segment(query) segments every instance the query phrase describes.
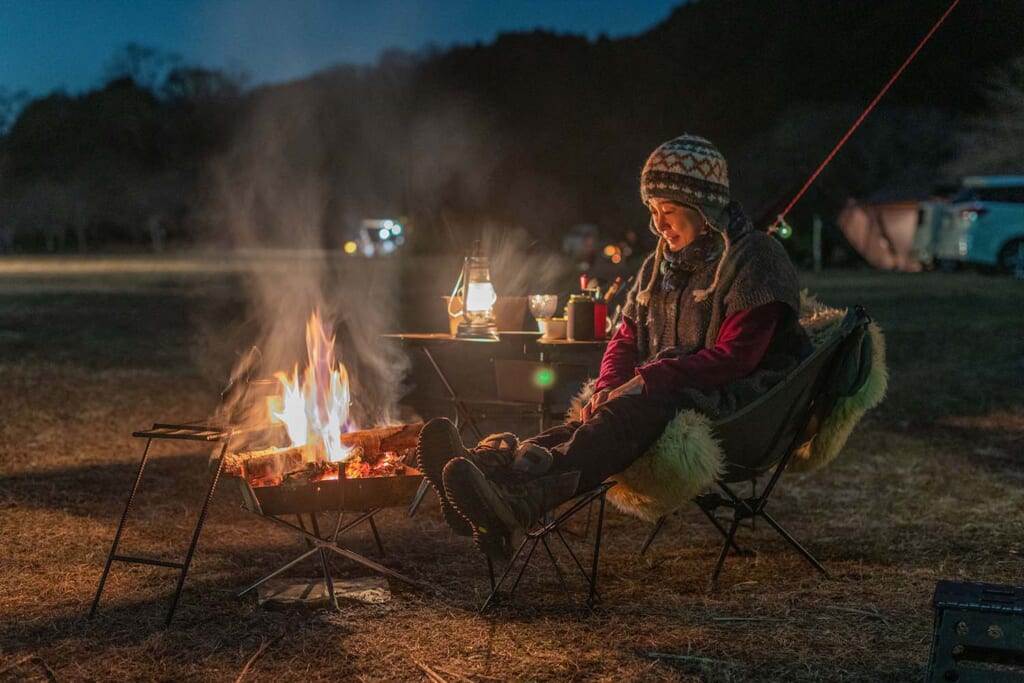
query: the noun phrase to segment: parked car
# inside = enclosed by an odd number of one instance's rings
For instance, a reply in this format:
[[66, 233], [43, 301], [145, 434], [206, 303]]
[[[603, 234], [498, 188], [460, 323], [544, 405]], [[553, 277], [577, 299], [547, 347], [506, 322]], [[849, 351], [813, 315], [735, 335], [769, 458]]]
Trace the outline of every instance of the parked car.
[[[967, 262], [1013, 273], [1017, 268], [1019, 259], [1024, 258], [1024, 175], [1009, 176], [978, 176], [964, 178], [960, 187], [947, 204], [928, 202], [922, 204], [920, 215], [927, 225], [919, 224], [919, 230], [926, 226], [931, 232], [932, 251], [936, 264], [942, 266]], [[936, 231], [932, 216], [936, 211], [941, 217]], [[917, 245], [922, 245], [926, 237], [923, 233]]]

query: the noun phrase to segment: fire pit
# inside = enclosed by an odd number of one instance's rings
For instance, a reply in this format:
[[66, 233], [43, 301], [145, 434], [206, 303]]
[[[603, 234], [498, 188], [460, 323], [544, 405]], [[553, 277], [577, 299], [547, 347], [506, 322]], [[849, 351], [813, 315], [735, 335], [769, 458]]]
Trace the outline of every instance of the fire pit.
[[[422, 475], [410, 466], [422, 423], [359, 430], [347, 414], [350, 402], [346, 367], [334, 359], [334, 338], [315, 311], [306, 326], [307, 363], [300, 380], [298, 364], [290, 377], [279, 371], [273, 380], [249, 378], [263, 360], [256, 346], [242, 361], [222, 395], [217, 417], [208, 422], [159, 423], [132, 435], [147, 440], [88, 615], [95, 617], [113, 562], [173, 568], [178, 571], [177, 585], [164, 623], [171, 623], [217, 485], [223, 473], [237, 479], [244, 508], [303, 537], [309, 549], [239, 593], [245, 594], [315, 553], [319, 554], [324, 584], [332, 605], [337, 606], [328, 560], [329, 554], [337, 554], [384, 575], [418, 586], [428, 587], [339, 544], [338, 539], [345, 532], [366, 521], [383, 556], [383, 547], [373, 518], [381, 509], [410, 503], [424, 480]], [[211, 458], [208, 488], [183, 562], [121, 554], [117, 551], [154, 442], [169, 439], [220, 444]], [[332, 532], [321, 532], [318, 515], [336, 513]], [[297, 525], [280, 518], [284, 515], [296, 515]], [[355, 518], [344, 523], [346, 513], [356, 513]]]
[[235, 477], [241, 489], [244, 507], [252, 512], [263, 515], [301, 514], [328, 511], [363, 511], [373, 508], [393, 507], [408, 504], [420, 486], [423, 475], [405, 463], [412, 460], [422, 423], [343, 433], [341, 443], [353, 449], [348, 461], [334, 462], [310, 459], [306, 449], [273, 447], [240, 453], [230, 453], [225, 456], [224, 472]]
[[323, 480], [298, 486], [288, 485], [253, 487], [245, 480], [239, 480], [246, 509], [257, 514], [272, 515], [295, 514], [334, 511], [362, 511], [373, 508], [394, 507], [409, 504], [418, 489], [423, 476], [418, 471], [405, 467], [395, 476], [365, 477], [354, 479], [339, 479]]
[[[335, 338], [315, 311], [306, 325], [307, 362], [300, 375], [297, 364], [291, 374], [277, 372], [274, 381], [261, 380], [238, 392], [224, 411], [239, 417], [230, 421], [244, 427], [223, 457], [223, 473], [235, 478], [240, 488], [244, 508], [303, 537], [309, 545], [306, 551], [240, 593], [244, 594], [317, 552], [329, 598], [336, 605], [328, 560], [329, 554], [339, 554], [370, 569], [413, 585], [421, 584], [339, 544], [340, 535], [364, 522], [369, 523], [381, 555], [384, 551], [374, 517], [382, 508], [408, 505], [424, 480], [421, 474], [407, 464], [412, 462], [422, 423], [357, 429], [349, 413], [350, 399], [347, 369], [334, 356]], [[335, 514], [332, 532], [321, 531], [319, 512]], [[354, 519], [342, 524], [345, 513], [357, 513]], [[293, 515], [297, 517], [297, 525], [281, 518]]]
[[[385, 552], [373, 517], [385, 507], [405, 506], [412, 499], [423, 479], [422, 474], [404, 463], [413, 455], [422, 423], [344, 433], [341, 442], [352, 449], [348, 461], [336, 463], [308, 459], [309, 449], [273, 447], [224, 455], [224, 471], [238, 482], [244, 508], [302, 537], [311, 545], [306, 551], [244, 589], [238, 595], [244, 595], [307, 558], [318, 553], [328, 598], [333, 606], [337, 606], [328, 558], [330, 553], [339, 555], [379, 573], [418, 587], [425, 585], [342, 545], [338, 540], [344, 533], [365, 522], [370, 526], [380, 554]], [[334, 517], [331, 531], [322, 530], [318, 513], [332, 513]], [[297, 525], [281, 518], [286, 515], [296, 515]], [[354, 518], [343, 524], [345, 513], [357, 513]]]

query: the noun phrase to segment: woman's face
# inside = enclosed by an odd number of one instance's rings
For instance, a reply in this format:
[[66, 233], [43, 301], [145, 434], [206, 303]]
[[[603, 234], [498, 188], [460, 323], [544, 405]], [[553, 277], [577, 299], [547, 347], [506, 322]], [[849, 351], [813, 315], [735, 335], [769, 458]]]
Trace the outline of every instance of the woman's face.
[[676, 252], [687, 246], [705, 231], [705, 222], [703, 216], [696, 210], [675, 201], [653, 198], [648, 204], [655, 227], [659, 233], [666, 241], [669, 251]]

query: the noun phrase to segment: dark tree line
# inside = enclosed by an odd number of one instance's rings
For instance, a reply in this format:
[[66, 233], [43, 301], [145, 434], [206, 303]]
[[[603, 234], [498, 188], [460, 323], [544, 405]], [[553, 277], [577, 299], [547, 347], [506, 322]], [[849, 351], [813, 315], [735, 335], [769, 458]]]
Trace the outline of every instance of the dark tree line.
[[[701, 0], [680, 6], [662, 23], [637, 38], [594, 40], [540, 31], [502, 35], [493, 43], [417, 53], [389, 52], [373, 67], [340, 66], [288, 84], [249, 89], [237, 75], [185, 65], [180, 59], [130, 45], [112, 59], [104, 87], [76, 96], [56, 93], [27, 103], [0, 141], [0, 231], [7, 230], [7, 246], [32, 249], [86, 246], [171, 240], [338, 246], [362, 216], [406, 216], [416, 249], [436, 250], [465, 244], [483, 229], [521, 227], [552, 245], [571, 224], [594, 223], [608, 238], [645, 226], [636, 183], [645, 154], [659, 142], [686, 130], [717, 141], [731, 163], [735, 194], [764, 221], [794, 192], [947, 6], [936, 0], [846, 3], [740, 0]], [[1019, 81], [1024, 4], [1013, 0], [964, 0], [792, 215], [796, 223], [820, 213], [829, 222], [846, 197], [888, 198], [920, 196], [959, 173], [1024, 169], [1018, 146], [1010, 145], [1024, 84]], [[998, 160], [978, 147], [1001, 149]]]

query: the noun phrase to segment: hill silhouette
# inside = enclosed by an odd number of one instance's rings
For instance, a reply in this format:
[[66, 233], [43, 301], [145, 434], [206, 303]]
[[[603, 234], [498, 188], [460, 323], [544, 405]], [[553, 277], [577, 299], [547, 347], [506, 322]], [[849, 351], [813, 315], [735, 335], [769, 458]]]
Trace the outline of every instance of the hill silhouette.
[[[642, 35], [612, 41], [538, 31], [500, 35], [494, 42], [418, 53], [391, 51], [371, 67], [338, 66], [295, 82], [246, 90], [215, 72], [192, 73], [193, 82], [216, 82], [217, 88], [182, 87], [183, 68], [177, 69], [177, 88], [147, 88], [122, 80], [77, 97], [57, 94], [29, 103], [0, 143], [0, 224], [17, 225], [15, 244], [41, 249], [41, 221], [55, 234], [74, 229], [81, 247], [118, 240], [145, 242], [137, 226], [156, 211], [167, 217], [172, 240], [288, 244], [295, 236], [281, 227], [299, 220], [314, 226], [312, 242], [335, 247], [363, 216], [404, 215], [415, 228], [414, 248], [432, 250], [466, 244], [483, 226], [518, 227], [554, 244], [570, 225], [593, 222], [610, 238], [645, 224], [636, 181], [645, 156], [657, 143], [686, 131], [712, 138], [730, 160], [735, 195], [763, 221], [795, 191], [948, 5], [934, 0], [835, 2], [701, 0], [678, 6], [666, 20]], [[986, 76], [1023, 55], [1024, 2], [964, 0], [800, 205], [793, 219], [806, 220], [815, 212], [830, 218], [847, 197], [924, 196], [933, 185], [951, 180], [942, 170], [955, 157], [962, 132], [973, 118], [986, 115]], [[75, 210], [40, 210], [40, 192], [66, 195]], [[108, 178], [121, 190], [98, 192], [97, 178]]]

